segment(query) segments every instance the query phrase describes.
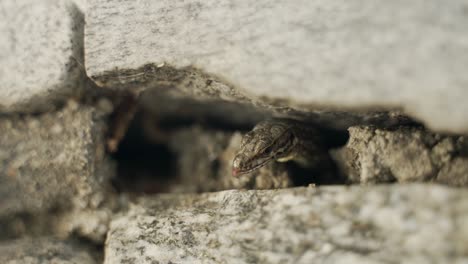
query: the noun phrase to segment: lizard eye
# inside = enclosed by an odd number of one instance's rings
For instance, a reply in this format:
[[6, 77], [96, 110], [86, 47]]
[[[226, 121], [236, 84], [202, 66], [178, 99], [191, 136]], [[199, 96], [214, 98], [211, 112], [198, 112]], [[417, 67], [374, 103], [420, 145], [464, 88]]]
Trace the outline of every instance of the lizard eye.
[[266, 148], [262, 151], [266, 153], [271, 153], [273, 150], [272, 146], [270, 146]]

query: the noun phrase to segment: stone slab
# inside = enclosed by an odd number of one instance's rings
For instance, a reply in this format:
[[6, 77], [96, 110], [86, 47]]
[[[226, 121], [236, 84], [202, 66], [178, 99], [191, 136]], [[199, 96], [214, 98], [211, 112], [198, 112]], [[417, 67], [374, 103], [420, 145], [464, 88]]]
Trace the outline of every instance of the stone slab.
[[40, 1], [28, 0], [6, 0], [0, 2], [0, 12], [2, 16], [0, 23], [0, 31], [3, 35], [0, 39], [0, 111], [7, 112], [17, 111], [24, 112], [44, 111], [52, 108], [52, 104], [62, 101], [67, 97], [81, 93], [86, 81], [84, 67], [78, 63], [83, 61], [83, 45], [84, 15], [72, 1], [51, 0]]
[[468, 214], [468, 195], [464, 190], [433, 185], [381, 185], [370, 188], [355, 186], [351, 187], [339, 186], [299, 188], [295, 189], [242, 191], [236, 190], [196, 195], [169, 195], [141, 197], [127, 212], [111, 221], [105, 249], [105, 263], [233, 263], [466, 263], [468, 259], [468, 225], [466, 221]]
[[88, 246], [79, 244], [75, 241], [62, 241], [52, 238], [44, 237], [32, 239], [28, 238], [24, 239], [8, 241], [4, 241], [0, 243], [0, 263], [11, 264], [38, 264], [45, 263], [68, 264], [95, 264], [99, 263], [100, 254]]
[[[143, 66], [150, 62], [159, 67], [167, 66], [182, 71], [195, 68], [224, 82], [225, 86], [205, 87], [212, 95], [229, 94], [236, 100], [263, 98], [265, 102], [282, 102], [286, 106], [341, 110], [366, 109], [401, 109], [434, 129], [455, 132], [468, 132], [468, 74], [468, 26], [468, 0], [457, 0], [444, 3], [436, 0], [386, 1], [359, 0], [355, 1], [296, 0], [285, 2], [273, 2], [268, 0], [252, 1], [158, 1], [147, 0], [131, 1], [100, 0], [88, 3], [86, 16], [85, 45], [86, 68], [89, 75], [99, 81], [110, 72], [117, 72], [116, 81], [126, 82], [140, 76], [161, 79], [156, 85], [161, 85], [172, 78], [160, 73], [144, 72]], [[126, 78], [119, 78], [117, 69], [128, 70]], [[188, 92], [194, 94], [204, 89], [194, 88]]]

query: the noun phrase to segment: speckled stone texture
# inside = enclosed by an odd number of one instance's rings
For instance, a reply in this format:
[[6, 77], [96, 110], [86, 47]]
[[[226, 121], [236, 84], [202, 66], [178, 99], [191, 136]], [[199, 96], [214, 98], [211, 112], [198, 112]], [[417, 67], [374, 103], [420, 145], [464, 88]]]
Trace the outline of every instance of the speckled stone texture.
[[357, 186], [349, 187], [344, 186], [254, 191], [227, 191], [197, 195], [164, 195], [140, 198], [129, 211], [111, 221], [105, 249], [105, 263], [222, 263], [466, 263], [468, 259], [468, 194], [464, 190], [432, 185], [381, 185], [370, 188]]
[[420, 128], [402, 127], [391, 129], [382, 129], [365, 126], [349, 128], [350, 138], [346, 146], [334, 153], [336, 158], [351, 182], [371, 183], [399, 181], [397, 182], [433, 181], [458, 186], [468, 186], [468, 138], [464, 136], [449, 136], [432, 133]]
[[232, 161], [240, 144], [242, 137], [241, 132], [227, 132], [227, 131], [204, 129], [199, 126], [194, 126], [188, 128], [182, 129], [172, 134], [169, 143], [172, 150], [176, 153], [178, 173], [177, 176], [178, 182], [172, 186], [172, 191], [177, 192], [202, 192], [217, 191], [229, 189], [270, 189], [292, 187], [291, 175], [283, 164], [272, 162], [259, 170], [253, 172], [240, 177], [236, 177], [232, 176]]
[[[105, 157], [104, 142], [105, 115], [92, 107], [70, 102], [67, 106], [59, 111], [33, 116], [29, 115], [23, 116], [12, 115], [0, 117], [0, 174], [0, 221], [12, 216], [28, 214], [35, 215], [50, 210], [51, 216], [61, 211], [65, 211], [74, 214], [65, 225], [69, 226], [69, 232], [77, 222], [85, 223], [85, 229], [91, 229], [93, 225], [96, 229], [83, 231], [93, 236], [103, 236], [106, 231], [106, 225], [95, 223], [97, 220], [89, 217], [94, 214], [98, 218], [107, 217], [98, 215], [103, 213], [98, 211], [113, 198], [108, 189], [109, 178], [114, 175], [112, 163]], [[73, 213], [76, 210], [89, 216], [85, 217]], [[64, 226], [56, 226], [53, 228], [61, 228]]]
[[101, 254], [91, 247], [84, 246], [83, 244], [72, 241], [62, 241], [52, 238], [43, 237], [45, 238], [25, 239], [0, 242], [0, 263], [9, 264], [82, 264], [95, 264], [100, 263]]
[[[443, 3], [437, 0], [385, 1], [359, 0], [355, 1], [337, 0], [298, 0], [283, 2], [241, 0], [233, 2], [225, 0], [191, 1], [135, 1], [99, 0], [88, 3], [86, 17], [85, 44], [87, 73], [100, 83], [113, 79], [114, 83], [129, 84], [142, 79], [158, 79], [151, 86], [166, 85], [172, 81], [184, 79], [201, 71], [222, 83], [214, 87], [194, 85], [211, 79], [195, 77], [189, 93], [208, 93], [213, 96], [225, 95], [233, 100], [251, 99], [279, 103], [284, 106], [303, 107], [325, 107], [334, 109], [402, 108], [406, 113], [422, 120], [432, 129], [455, 132], [468, 132], [468, 88], [468, 76], [466, 72], [468, 65], [468, 21], [466, 0], [457, 0]], [[146, 63], [154, 63], [145, 69]]]
[[5, 0], [0, 2], [0, 31], [2, 35], [0, 39], [0, 111], [33, 112], [47, 110], [53, 108], [53, 103], [62, 102], [66, 97], [81, 94], [86, 84], [86, 75], [83, 66], [78, 63], [83, 61], [84, 15], [71, 0], [46, 0], [42, 1], [28, 0]]

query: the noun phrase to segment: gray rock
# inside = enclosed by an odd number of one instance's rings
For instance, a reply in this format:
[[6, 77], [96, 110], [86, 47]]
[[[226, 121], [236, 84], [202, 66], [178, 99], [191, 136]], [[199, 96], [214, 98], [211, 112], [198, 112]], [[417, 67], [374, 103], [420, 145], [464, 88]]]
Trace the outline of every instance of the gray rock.
[[0, 30], [2, 34], [0, 41], [0, 111], [19, 111], [23, 112], [38, 111], [44, 111], [52, 108], [54, 103], [61, 102], [64, 98], [82, 93], [87, 81], [84, 68], [78, 61], [83, 62], [84, 16], [72, 1], [50, 0], [41, 1], [27, 0], [6, 0], [0, 2], [0, 8], [2, 15], [0, 22]]
[[112, 201], [112, 196], [108, 189], [109, 179], [115, 173], [112, 164], [105, 155], [104, 142], [105, 116], [97, 110], [89, 106], [81, 106], [74, 102], [70, 102], [66, 107], [59, 111], [34, 116], [30, 115], [22, 116], [12, 115], [0, 117], [0, 174], [0, 220], [18, 214], [22, 215], [29, 214], [33, 216], [51, 210], [51, 215], [65, 211], [74, 215], [66, 226], [73, 226], [73, 223], [81, 222], [89, 228], [94, 225], [96, 229], [86, 232], [92, 236], [102, 236], [107, 231], [90, 219], [86, 220], [78, 216], [82, 213], [90, 215], [90, 211], [96, 210], [97, 218], [102, 219], [99, 210]]
[[370, 183], [396, 181], [403, 182], [426, 181], [434, 181], [459, 186], [468, 186], [468, 138], [461, 136], [446, 136], [432, 133], [420, 128], [402, 127], [391, 129], [380, 129], [373, 127], [362, 126], [349, 128], [350, 138], [346, 146], [334, 152], [335, 157], [352, 182]]
[[98, 264], [101, 257], [100, 254], [91, 248], [73, 241], [62, 241], [52, 238], [45, 238], [25, 239], [10, 241], [5, 241], [0, 243], [0, 263], [11, 264], [37, 264], [46, 263], [69, 264]]
[[381, 185], [370, 188], [357, 186], [349, 187], [339, 186], [329, 187], [255, 191], [227, 191], [197, 195], [164, 195], [141, 198], [125, 213], [111, 222], [106, 244], [105, 263], [291, 263], [466, 263], [468, 259], [468, 222], [468, 195], [464, 190], [432, 185]]
[[257, 171], [238, 177], [232, 176], [232, 161], [239, 147], [242, 136], [240, 132], [230, 132], [205, 129], [199, 126], [195, 126], [183, 129], [172, 134], [169, 141], [170, 146], [177, 156], [178, 181], [172, 187], [172, 191], [177, 192], [202, 192], [217, 191], [229, 189], [263, 189], [284, 188], [292, 186], [291, 176], [284, 165], [279, 163], [273, 162]]
[[[468, 103], [468, 76], [466, 72], [468, 65], [468, 30], [467, 1], [459, 0], [442, 3], [436, 0], [426, 1], [396, 1], [376, 3], [370, 0], [346, 1], [317, 1], [297, 0], [279, 3], [267, 0], [255, 1], [208, 1], [166, 2], [146, 0], [135, 2], [101, 0], [88, 3], [85, 41], [87, 73], [100, 85], [118, 88], [144, 83], [144, 87], [175, 88], [192, 97], [206, 97], [252, 103], [262, 106], [286, 106], [298, 109], [334, 109], [339, 110], [360, 109], [403, 109], [405, 113], [422, 120], [433, 129], [455, 132], [468, 132]], [[354, 115], [339, 113], [330, 116], [350, 118]], [[361, 122], [368, 117], [361, 115]], [[317, 115], [328, 113], [316, 111]], [[343, 122], [336, 118], [333, 122]]]

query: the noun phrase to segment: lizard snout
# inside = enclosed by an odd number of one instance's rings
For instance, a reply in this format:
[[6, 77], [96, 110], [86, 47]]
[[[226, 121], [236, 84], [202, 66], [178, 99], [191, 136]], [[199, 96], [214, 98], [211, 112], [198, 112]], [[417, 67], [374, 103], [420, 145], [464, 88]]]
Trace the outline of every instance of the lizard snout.
[[236, 155], [234, 159], [233, 158], [232, 169], [232, 175], [235, 176], [235, 177], [240, 175], [241, 174], [241, 170], [243, 162], [244, 157], [243, 159], [242, 155]]

